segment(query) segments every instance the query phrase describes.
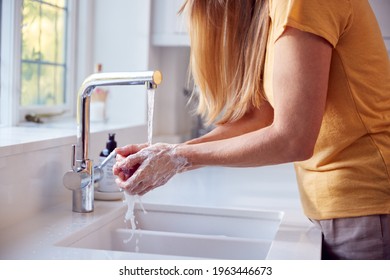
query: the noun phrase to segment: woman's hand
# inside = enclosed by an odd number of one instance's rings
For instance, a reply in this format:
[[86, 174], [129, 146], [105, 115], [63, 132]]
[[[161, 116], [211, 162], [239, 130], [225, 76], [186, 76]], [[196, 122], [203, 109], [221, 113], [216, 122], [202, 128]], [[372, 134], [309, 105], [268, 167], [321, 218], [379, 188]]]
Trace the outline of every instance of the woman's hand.
[[139, 165], [130, 166], [126, 166], [126, 168], [119, 168], [115, 167], [118, 166], [118, 162], [122, 162], [125, 163], [124, 160], [130, 155], [134, 154], [138, 152], [142, 149], [148, 146], [148, 144], [144, 143], [146, 144], [132, 144], [122, 147], [116, 148], [115, 150], [117, 154], [116, 159], [117, 164], [113, 166], [113, 174], [117, 176], [122, 180], [126, 180], [130, 177], [131, 177], [138, 167]]
[[133, 195], [142, 195], [155, 188], [165, 184], [170, 178], [176, 174], [185, 170], [190, 167], [188, 160], [184, 157], [177, 154], [176, 149], [177, 145], [159, 143], [149, 146], [145, 144], [139, 145], [130, 145], [117, 149], [117, 161], [113, 168], [113, 173], [119, 177], [115, 180], [119, 187]]

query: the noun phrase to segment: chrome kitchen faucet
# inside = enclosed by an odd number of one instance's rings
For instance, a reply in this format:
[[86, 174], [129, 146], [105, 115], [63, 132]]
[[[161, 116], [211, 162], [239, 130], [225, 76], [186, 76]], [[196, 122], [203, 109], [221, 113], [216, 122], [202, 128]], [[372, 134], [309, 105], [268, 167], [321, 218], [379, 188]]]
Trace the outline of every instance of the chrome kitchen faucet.
[[102, 165], [98, 166], [93, 166], [93, 161], [89, 158], [90, 136], [90, 100], [94, 88], [98, 86], [137, 85], [146, 85], [147, 89], [152, 89], [157, 87], [162, 81], [162, 75], [160, 71], [145, 71], [143, 72], [128, 72], [106, 73], [97, 73], [89, 76], [83, 83], [78, 91], [77, 102], [77, 141], [75, 145], [72, 145], [72, 158], [71, 162], [72, 170], [64, 174], [63, 181], [64, 186], [73, 192], [72, 210], [75, 212], [84, 213], [92, 212], [94, 208], [94, 183], [102, 178]]

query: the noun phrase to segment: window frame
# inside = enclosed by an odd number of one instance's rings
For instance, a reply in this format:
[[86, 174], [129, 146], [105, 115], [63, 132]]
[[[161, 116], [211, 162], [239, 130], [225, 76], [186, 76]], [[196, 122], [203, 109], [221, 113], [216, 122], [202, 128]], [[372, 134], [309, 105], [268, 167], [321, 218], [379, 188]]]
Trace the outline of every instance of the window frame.
[[73, 116], [75, 111], [74, 106], [75, 102], [74, 98], [75, 82], [76, 62], [77, 16], [76, 10], [77, 0], [68, 0], [68, 10], [66, 48], [66, 64], [65, 103], [62, 105], [38, 106], [20, 106], [21, 88], [21, 45], [22, 35], [18, 26], [22, 25], [22, 14], [21, 12], [23, 0], [2, 0], [2, 21], [1, 42], [3, 42], [1, 48], [1, 79], [0, 112], [0, 124], [7, 126], [13, 126], [25, 122], [25, 114], [57, 114], [65, 111], [66, 113], [62, 116]]

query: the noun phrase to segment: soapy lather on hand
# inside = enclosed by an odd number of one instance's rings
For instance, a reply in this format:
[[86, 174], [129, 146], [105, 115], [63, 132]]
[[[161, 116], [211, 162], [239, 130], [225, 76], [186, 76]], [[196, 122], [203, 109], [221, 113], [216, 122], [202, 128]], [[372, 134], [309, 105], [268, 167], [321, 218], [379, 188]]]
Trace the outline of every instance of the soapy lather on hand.
[[189, 163], [187, 159], [176, 154], [176, 149], [177, 145], [158, 143], [153, 145], [143, 144], [135, 144], [129, 145], [116, 149], [117, 157], [117, 161], [113, 168], [113, 173], [117, 176], [116, 183], [123, 189], [132, 195], [142, 195], [164, 184], [172, 177], [176, 174], [185, 170], [189, 167]]

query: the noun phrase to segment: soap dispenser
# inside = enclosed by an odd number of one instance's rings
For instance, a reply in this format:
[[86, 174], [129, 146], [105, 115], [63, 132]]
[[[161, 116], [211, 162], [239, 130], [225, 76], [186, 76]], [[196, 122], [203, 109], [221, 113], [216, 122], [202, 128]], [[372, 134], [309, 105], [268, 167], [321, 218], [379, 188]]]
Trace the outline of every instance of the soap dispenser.
[[[112, 171], [113, 167], [115, 163], [115, 158], [112, 158], [103, 168], [103, 176], [101, 180], [99, 182], [97, 190], [100, 192], [121, 192], [121, 190], [115, 182], [115, 177]], [[109, 156], [112, 151], [114, 151], [117, 146], [117, 142], [115, 140], [115, 134], [113, 133], [108, 135], [108, 140], [106, 143], [106, 148], [101, 151], [100, 156], [100, 163], [101, 163]]]

